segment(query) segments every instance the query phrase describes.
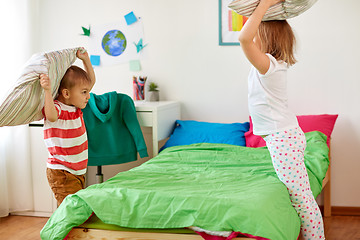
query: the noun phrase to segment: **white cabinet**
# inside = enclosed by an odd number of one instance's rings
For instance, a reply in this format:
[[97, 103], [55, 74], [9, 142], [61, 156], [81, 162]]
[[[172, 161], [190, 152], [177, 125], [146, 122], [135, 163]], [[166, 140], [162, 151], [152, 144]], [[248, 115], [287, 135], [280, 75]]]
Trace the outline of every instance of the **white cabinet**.
[[33, 211], [29, 212], [22, 212], [17, 214], [22, 215], [40, 216], [49, 217], [55, 211], [57, 207], [57, 203], [55, 199], [52, 191], [48, 183], [46, 175], [46, 162], [48, 157], [48, 153], [44, 142], [43, 135], [43, 128], [41, 122], [37, 123], [31, 124], [30, 129], [30, 152], [32, 173], [33, 191], [33, 200], [34, 204]]
[[145, 127], [152, 127], [152, 156], [156, 156], [158, 154], [159, 146], [158, 142], [170, 136], [171, 133], [174, 128], [176, 119], [180, 119], [180, 103], [175, 101], [163, 101], [155, 102], [139, 101], [135, 101], [135, 105], [138, 119], [140, 126]]

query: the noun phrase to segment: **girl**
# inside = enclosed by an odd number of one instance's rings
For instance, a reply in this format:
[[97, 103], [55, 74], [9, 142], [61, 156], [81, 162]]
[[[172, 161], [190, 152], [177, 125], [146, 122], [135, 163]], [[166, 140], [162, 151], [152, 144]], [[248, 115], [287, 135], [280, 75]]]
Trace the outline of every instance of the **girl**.
[[262, 19], [269, 7], [275, 4], [281, 4], [282, 0], [261, 0], [259, 4], [242, 29], [239, 36], [240, 44], [247, 58], [253, 66], [250, 72], [248, 80], [248, 93], [249, 110], [253, 123], [254, 134], [264, 137], [271, 156], [274, 168], [278, 177], [287, 187], [293, 205], [301, 220], [301, 233], [305, 239], [324, 239], [323, 220], [317, 204], [313, 196], [304, 162], [304, 153], [306, 145], [306, 139], [298, 124], [296, 116], [288, 110], [286, 89], [287, 77], [287, 68], [296, 62], [293, 51], [295, 39], [292, 29], [286, 20], [262, 22]]

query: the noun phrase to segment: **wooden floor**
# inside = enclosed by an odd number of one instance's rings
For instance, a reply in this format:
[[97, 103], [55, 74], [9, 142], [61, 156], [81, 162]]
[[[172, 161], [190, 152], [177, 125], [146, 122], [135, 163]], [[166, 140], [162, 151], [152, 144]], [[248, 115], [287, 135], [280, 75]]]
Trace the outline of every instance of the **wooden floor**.
[[[0, 218], [0, 239], [13, 240], [35, 240], [40, 239], [39, 234], [40, 231], [46, 222], [48, 218], [33, 217], [19, 216], [11, 216], [4, 218]], [[360, 216], [332, 216], [324, 219], [325, 225], [325, 235], [327, 240], [360, 240]]]

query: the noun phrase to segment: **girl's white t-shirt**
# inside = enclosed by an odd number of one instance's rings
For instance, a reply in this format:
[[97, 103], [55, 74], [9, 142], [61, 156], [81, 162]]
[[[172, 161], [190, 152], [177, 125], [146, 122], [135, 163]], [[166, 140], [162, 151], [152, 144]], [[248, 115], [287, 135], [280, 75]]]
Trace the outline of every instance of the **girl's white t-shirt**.
[[266, 54], [270, 60], [270, 66], [268, 70], [264, 75], [260, 74], [255, 67], [251, 68], [248, 79], [248, 100], [249, 110], [253, 125], [253, 133], [256, 135], [266, 135], [277, 132], [286, 130], [298, 126], [298, 122], [296, 116], [288, 109], [287, 86], [287, 70], [288, 68], [286, 63], [282, 61], [277, 61], [271, 54]]

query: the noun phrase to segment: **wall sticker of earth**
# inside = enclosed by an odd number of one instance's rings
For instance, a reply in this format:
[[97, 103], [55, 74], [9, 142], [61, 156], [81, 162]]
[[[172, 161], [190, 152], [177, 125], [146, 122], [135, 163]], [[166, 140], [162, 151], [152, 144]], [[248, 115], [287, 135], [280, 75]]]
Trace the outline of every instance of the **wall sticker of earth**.
[[125, 36], [121, 31], [117, 30], [109, 30], [104, 36], [102, 40], [102, 47], [107, 54], [111, 56], [118, 56], [122, 54], [125, 50], [127, 45], [126, 37]]

